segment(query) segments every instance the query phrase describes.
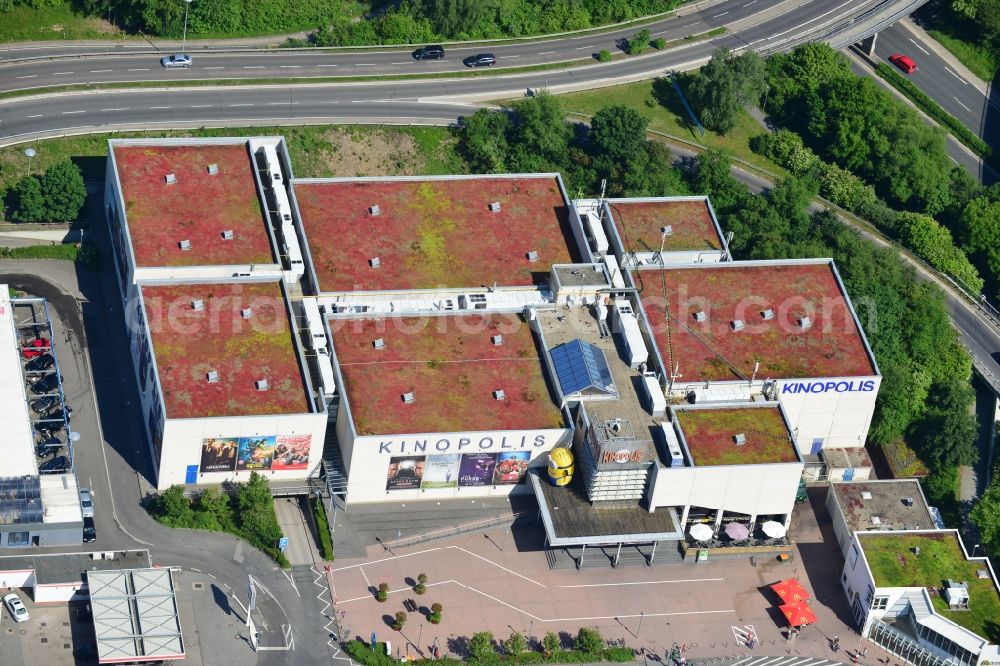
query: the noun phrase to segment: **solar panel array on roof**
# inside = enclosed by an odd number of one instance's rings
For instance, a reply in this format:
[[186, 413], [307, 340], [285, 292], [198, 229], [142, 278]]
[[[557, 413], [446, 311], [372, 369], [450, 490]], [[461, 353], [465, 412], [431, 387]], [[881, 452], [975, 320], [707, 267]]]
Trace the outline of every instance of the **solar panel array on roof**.
[[0, 477], [0, 524], [12, 524], [41, 522], [43, 515], [43, 507], [38, 476], [21, 476], [19, 477]]
[[576, 339], [556, 346], [549, 351], [564, 396], [577, 395], [603, 395], [618, 396], [612, 375], [603, 351], [597, 347], [580, 339]]

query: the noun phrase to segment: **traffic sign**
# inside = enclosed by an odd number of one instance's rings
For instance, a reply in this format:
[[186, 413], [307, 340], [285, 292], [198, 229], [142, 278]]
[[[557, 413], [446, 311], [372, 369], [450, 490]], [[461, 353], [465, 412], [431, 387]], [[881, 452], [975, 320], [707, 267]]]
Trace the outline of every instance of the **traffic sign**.
[[283, 536], [279, 538], [278, 547], [282, 552], [286, 550], [289, 544], [289, 541], [288, 537]]

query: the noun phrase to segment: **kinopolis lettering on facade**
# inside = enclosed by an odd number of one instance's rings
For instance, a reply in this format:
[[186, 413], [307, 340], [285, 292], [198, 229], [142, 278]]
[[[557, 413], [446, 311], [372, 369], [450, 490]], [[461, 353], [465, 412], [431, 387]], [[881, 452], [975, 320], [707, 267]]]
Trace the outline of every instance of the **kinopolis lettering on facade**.
[[876, 391], [876, 381], [872, 379], [862, 380], [820, 381], [787, 382], [782, 385], [781, 394], [806, 394], [835, 393], [855, 393]]
[[546, 447], [546, 436], [542, 434], [532, 435], [514, 436], [495, 436], [444, 438], [431, 438], [408, 440], [382, 440], [379, 447], [379, 453], [393, 455], [428, 453], [449, 453], [472, 452], [496, 450], [514, 450]]

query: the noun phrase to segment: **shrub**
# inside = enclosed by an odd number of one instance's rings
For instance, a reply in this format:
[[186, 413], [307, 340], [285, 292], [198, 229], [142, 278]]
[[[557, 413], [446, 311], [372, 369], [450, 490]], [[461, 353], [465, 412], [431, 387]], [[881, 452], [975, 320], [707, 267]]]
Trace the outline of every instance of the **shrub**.
[[425, 584], [429, 581], [428, 577], [426, 573], [420, 573], [417, 577], [417, 579], [418, 583]]
[[494, 659], [496, 655], [493, 645], [493, 634], [488, 631], [482, 631], [474, 634], [469, 641], [469, 651], [471, 656], [478, 661], [488, 661]]
[[561, 649], [560, 640], [557, 634], [553, 630], [546, 633], [541, 642], [543, 651], [546, 655], [550, 655]]
[[414, 592], [419, 595], [422, 595], [426, 593], [426, 584], [418, 582], [414, 587]]
[[428, 617], [430, 623], [437, 625], [441, 622], [442, 616], [440, 612], [431, 612]]
[[838, 205], [852, 212], [857, 212], [863, 207], [871, 207], [878, 201], [873, 186], [866, 184], [862, 179], [850, 172], [834, 164], [824, 163], [820, 169], [820, 191], [821, 195]]
[[510, 635], [508, 639], [503, 640], [501, 644], [505, 652], [509, 655], [515, 658], [527, 649], [527, 642], [524, 636], [520, 632], [514, 631]]
[[804, 144], [801, 138], [793, 132], [782, 129], [774, 132], [764, 133], [751, 138], [749, 144], [752, 150], [767, 157], [776, 163], [797, 175], [805, 174], [820, 163], [819, 158], [808, 148]]
[[632, 662], [635, 658], [634, 652], [631, 648], [617, 647], [604, 649], [604, 658], [606, 661], [617, 662]]
[[323, 505], [321, 497], [314, 497], [312, 501], [313, 507], [313, 513], [319, 540], [322, 558], [327, 561], [334, 561], [334, 556], [333, 546], [330, 534], [329, 525], [325, 509]]
[[613, 58], [613, 57], [610, 51], [606, 49], [603, 49], [598, 52], [597, 57], [598, 62], [610, 62]]
[[579, 630], [574, 642], [575, 649], [585, 653], [593, 654], [597, 654], [602, 652], [604, 648], [604, 639], [600, 632], [596, 628], [582, 627]]
[[662, 37], [658, 37], [651, 42], [651, 45], [655, 48], [659, 50], [666, 48], [666, 40]]
[[358, 662], [367, 666], [394, 666], [396, 661], [386, 654], [385, 643], [378, 643], [370, 647], [361, 641], [356, 639], [347, 642], [344, 646], [344, 650]]
[[376, 594], [376, 598], [379, 602], [383, 602], [387, 600], [388, 595], [389, 587], [388, 583], [383, 582], [378, 585]]
[[431, 611], [435, 613], [441, 613], [443, 609], [443, 606], [439, 603], [435, 603], [431, 605]]
[[392, 628], [397, 631], [400, 631], [404, 625], [407, 619], [407, 614], [403, 611], [398, 611], [394, 617], [394, 622]]
[[631, 37], [627, 43], [627, 52], [631, 55], [638, 55], [644, 52], [649, 45], [650, 45], [651, 33], [648, 29], [643, 29]]

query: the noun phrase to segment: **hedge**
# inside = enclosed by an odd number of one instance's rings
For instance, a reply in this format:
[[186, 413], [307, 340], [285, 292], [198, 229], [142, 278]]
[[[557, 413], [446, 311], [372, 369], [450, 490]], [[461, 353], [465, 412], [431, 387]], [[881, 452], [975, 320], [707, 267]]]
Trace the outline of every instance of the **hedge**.
[[326, 512], [320, 497], [314, 497], [312, 500], [314, 518], [318, 535], [322, 558], [327, 561], [334, 561], [334, 554]]
[[[438, 666], [489, 666], [505, 664], [514, 665], [614, 662], [625, 663], [633, 661], [635, 652], [630, 648], [615, 647], [606, 649], [598, 653], [587, 653], [574, 650], [560, 650], [548, 655], [530, 649], [515, 656], [497, 654], [489, 659], [465, 661], [453, 658], [431, 659], [414, 659], [415, 664], [434, 664]], [[389, 655], [385, 655], [385, 643], [377, 643], [374, 651], [365, 643], [355, 639], [346, 643], [343, 648], [350, 656], [365, 666], [394, 666], [395, 660]]]
[[914, 84], [885, 63], [876, 64], [876, 72], [896, 88], [928, 115], [941, 124], [947, 127], [954, 136], [986, 161], [995, 164], [992, 149], [988, 144], [957, 119], [946, 111], [935, 101]]

